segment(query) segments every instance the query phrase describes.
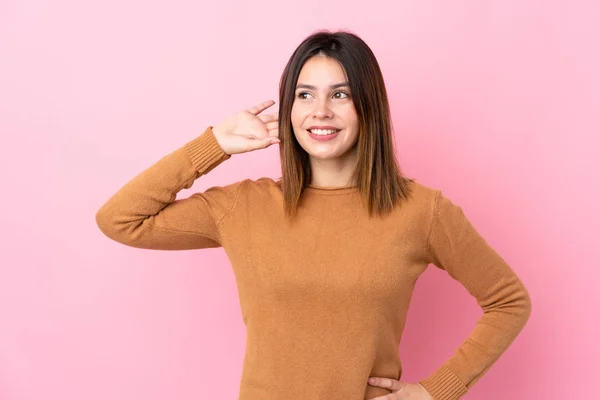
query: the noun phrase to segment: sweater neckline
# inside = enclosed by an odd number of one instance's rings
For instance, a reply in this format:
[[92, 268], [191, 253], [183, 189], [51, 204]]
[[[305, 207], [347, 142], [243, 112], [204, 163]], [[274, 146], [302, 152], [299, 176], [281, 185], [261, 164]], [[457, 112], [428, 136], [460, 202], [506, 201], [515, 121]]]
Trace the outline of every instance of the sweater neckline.
[[305, 189], [306, 191], [317, 194], [332, 195], [344, 194], [349, 193], [357, 192], [359, 187], [355, 186], [329, 187], [330, 186], [316, 186], [309, 184]]

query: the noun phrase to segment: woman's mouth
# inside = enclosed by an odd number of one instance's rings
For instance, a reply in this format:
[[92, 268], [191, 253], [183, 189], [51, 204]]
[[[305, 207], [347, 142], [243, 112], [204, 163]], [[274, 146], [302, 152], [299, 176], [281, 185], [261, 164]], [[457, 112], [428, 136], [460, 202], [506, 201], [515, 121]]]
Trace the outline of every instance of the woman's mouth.
[[342, 129], [308, 129], [307, 132], [308, 132], [310, 137], [318, 141], [328, 141], [333, 139], [338, 136], [338, 135], [341, 130]]

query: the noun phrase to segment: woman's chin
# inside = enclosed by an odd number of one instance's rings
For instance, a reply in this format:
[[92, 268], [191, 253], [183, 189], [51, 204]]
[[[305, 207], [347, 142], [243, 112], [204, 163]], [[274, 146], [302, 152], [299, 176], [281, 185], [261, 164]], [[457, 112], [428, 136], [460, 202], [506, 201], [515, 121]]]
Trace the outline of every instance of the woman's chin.
[[307, 152], [311, 158], [322, 160], [335, 159], [340, 157], [340, 153], [334, 149], [311, 149]]

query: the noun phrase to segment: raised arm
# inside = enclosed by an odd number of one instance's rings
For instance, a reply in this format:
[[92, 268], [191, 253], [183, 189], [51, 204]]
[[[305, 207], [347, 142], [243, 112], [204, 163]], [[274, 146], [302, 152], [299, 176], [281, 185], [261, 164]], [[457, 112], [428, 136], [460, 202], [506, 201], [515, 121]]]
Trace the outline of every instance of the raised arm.
[[221, 246], [223, 237], [221, 222], [233, 208], [244, 181], [237, 182], [226, 186], [214, 186], [201, 193], [196, 193], [185, 199], [175, 200], [177, 193], [192, 186], [195, 180], [209, 172], [233, 154], [265, 148], [278, 141], [277, 116], [273, 114], [257, 116], [260, 112], [272, 105], [272, 100], [233, 115], [214, 127], [209, 127], [198, 137], [166, 156], [131, 180], [110, 198], [96, 213], [96, 222], [101, 231], [108, 237], [120, 243], [137, 248], [164, 250], [178, 250], [208, 248]]
[[456, 400], [463, 396], [491, 367], [507, 349], [525, 326], [531, 312], [531, 302], [527, 289], [513, 270], [476, 230], [465, 216], [462, 209], [453, 203], [438, 190], [433, 201], [431, 227], [428, 243], [428, 253], [432, 264], [446, 271], [454, 279], [460, 282], [477, 301], [483, 312], [470, 336], [459, 346], [454, 355], [431, 375], [419, 382], [432, 394], [435, 400]]
[[222, 151], [214, 137], [212, 127], [208, 127], [200, 136], [163, 158], [128, 182], [105, 203], [96, 214], [97, 225], [106, 236], [120, 243], [137, 248], [164, 250], [177, 250], [207, 248], [220, 246], [221, 238], [219, 223], [232, 208], [241, 186], [241, 182], [223, 187], [213, 187], [202, 193], [196, 193], [185, 199], [175, 200], [177, 193], [185, 188], [190, 188], [197, 178], [207, 173], [231, 156]]

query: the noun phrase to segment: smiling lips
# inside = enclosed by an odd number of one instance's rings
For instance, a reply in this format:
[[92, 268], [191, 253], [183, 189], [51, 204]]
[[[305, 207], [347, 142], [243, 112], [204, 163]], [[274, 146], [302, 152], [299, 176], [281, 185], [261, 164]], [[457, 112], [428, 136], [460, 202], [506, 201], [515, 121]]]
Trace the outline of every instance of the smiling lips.
[[318, 135], [329, 135], [337, 132], [341, 130], [334, 126], [311, 126], [306, 130], [313, 134]]
[[340, 129], [333, 127], [328, 126], [326, 127], [311, 127], [307, 129], [311, 138], [320, 141], [326, 141], [331, 140], [338, 136]]

